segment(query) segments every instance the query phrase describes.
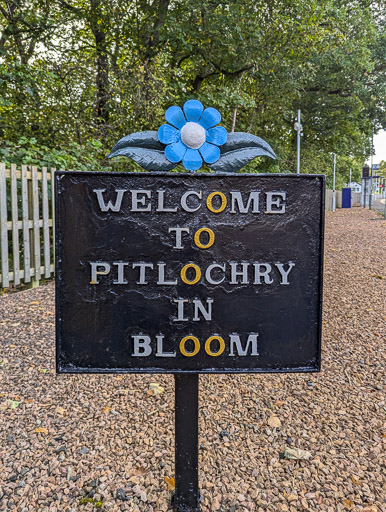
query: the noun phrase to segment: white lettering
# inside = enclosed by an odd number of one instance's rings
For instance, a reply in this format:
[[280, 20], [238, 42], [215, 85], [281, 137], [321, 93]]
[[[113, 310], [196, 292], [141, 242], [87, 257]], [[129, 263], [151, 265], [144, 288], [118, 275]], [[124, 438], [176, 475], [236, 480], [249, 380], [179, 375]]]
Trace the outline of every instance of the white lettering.
[[184, 228], [176, 227], [174, 228], [169, 228], [169, 233], [175, 232], [176, 244], [173, 248], [178, 249], [183, 249], [182, 242], [182, 232], [189, 233], [189, 228]]
[[105, 262], [90, 262], [91, 268], [91, 279], [90, 284], [99, 284], [98, 277], [100, 275], [106, 275], [110, 273], [111, 267], [109, 263]]
[[[135, 212], [146, 212], [151, 211], [151, 204], [146, 205], [145, 207], [146, 200], [151, 198], [151, 191], [147, 190], [131, 190], [132, 198], [132, 211]], [[144, 208], [139, 207], [144, 205]], [[141, 195], [144, 197], [139, 197]]]
[[173, 299], [173, 302], [177, 303], [177, 318], [174, 318], [173, 321], [188, 321], [188, 318], [185, 318], [184, 315], [184, 303], [187, 303], [188, 301], [187, 299], [183, 299], [179, 298], [177, 299]]
[[269, 275], [272, 269], [271, 265], [268, 263], [254, 263], [255, 273], [254, 284], [261, 284], [261, 278], [263, 278], [266, 285], [267, 284], [272, 284], [273, 280], [271, 279]]
[[116, 189], [115, 192], [117, 193], [117, 197], [114, 205], [111, 200], [106, 204], [103, 197], [103, 193], [104, 193], [106, 189], [94, 189], [93, 192], [96, 192], [99, 205], [99, 206], [102, 212], [105, 212], [110, 210], [114, 212], [116, 212], [120, 211], [122, 202], [123, 196], [127, 189]]
[[165, 268], [166, 264], [164, 263], [158, 263], [158, 279], [157, 284], [160, 285], [169, 285], [174, 286], [172, 285], [177, 285], [177, 280], [173, 281], [165, 281]]
[[234, 349], [235, 347], [238, 356], [246, 356], [248, 352], [250, 344], [252, 346], [250, 355], [254, 356], [258, 356], [258, 349], [257, 342], [258, 334], [249, 334], [244, 350], [242, 347], [240, 337], [239, 335], [234, 333], [230, 335], [230, 356], [235, 356]]
[[[249, 282], [248, 277], [248, 273], [249, 263], [235, 263], [231, 262], [230, 264], [231, 270], [231, 279], [229, 284], [248, 284]], [[237, 270], [238, 265], [242, 265], [242, 270]], [[240, 282], [237, 280], [237, 276], [242, 278]]]
[[231, 213], [236, 213], [236, 203], [240, 213], [247, 213], [253, 202], [252, 213], [259, 213], [259, 192], [255, 191], [250, 192], [246, 207], [244, 206], [241, 192], [237, 191], [231, 191]]
[[288, 276], [290, 272], [295, 265], [295, 263], [291, 262], [289, 262], [288, 265], [288, 269], [286, 272], [284, 269], [284, 265], [280, 263], [276, 263], [275, 265], [278, 269], [281, 275], [282, 279], [281, 283], [280, 284], [284, 285], [288, 285], [289, 284], [288, 280]]
[[[277, 214], [281, 214], [285, 213], [285, 204], [280, 202], [282, 198], [284, 202], [286, 198], [286, 193], [284, 192], [268, 192], [266, 193], [267, 199], [266, 212], [264, 212], [268, 214], [272, 213]], [[272, 206], [276, 207], [273, 211]]]
[[117, 280], [115, 280], [114, 279], [113, 284], [128, 284], [128, 282], [124, 277], [124, 267], [128, 265], [128, 263], [124, 262], [113, 262], [113, 266], [114, 265], [118, 267], [118, 276]]
[[161, 333], [161, 335], [156, 335], [156, 340], [157, 348], [156, 357], [176, 357], [176, 352], [164, 352], [163, 349], [163, 343], [164, 337]]
[[205, 300], [207, 304], [207, 308], [206, 310], [204, 306], [201, 301], [202, 300], [196, 299], [193, 300], [194, 308], [194, 315], [192, 320], [194, 321], [198, 321], [200, 320], [199, 315], [199, 311], [206, 321], [212, 320], [212, 307], [213, 299], [209, 298]]
[[226, 264], [221, 265], [216, 263], [212, 263], [214, 264], [209, 265], [206, 271], [205, 276], [206, 279], [209, 284], [215, 285], [220, 284], [225, 280], [225, 276], [221, 279], [216, 281], [212, 278], [211, 273], [213, 269], [218, 268], [224, 272], [226, 268]]
[[148, 284], [148, 282], [146, 279], [146, 268], [154, 269], [153, 268], [153, 264], [149, 263], [146, 263], [140, 262], [138, 263], [134, 263], [132, 264], [132, 268], [134, 269], [138, 267], [140, 268], [139, 277], [139, 281], [136, 282], [136, 284], [141, 284], [139, 285]]
[[151, 340], [150, 336], [144, 335], [134, 335], [133, 337], [132, 335], [133, 341], [133, 354], [131, 355], [138, 357], [145, 357], [149, 356], [152, 352], [152, 350], [150, 346]]
[[175, 212], [177, 211], [177, 207], [173, 208], [166, 208], [164, 202], [165, 190], [157, 190], [158, 200], [158, 202], [157, 211], [162, 212]]
[[190, 196], [197, 196], [201, 201], [202, 197], [202, 191], [198, 192], [194, 191], [187, 191], [182, 195], [181, 200], [181, 207], [187, 212], [195, 212], [199, 209], [201, 208], [201, 204], [194, 208], [188, 206], [187, 202], [187, 198]]

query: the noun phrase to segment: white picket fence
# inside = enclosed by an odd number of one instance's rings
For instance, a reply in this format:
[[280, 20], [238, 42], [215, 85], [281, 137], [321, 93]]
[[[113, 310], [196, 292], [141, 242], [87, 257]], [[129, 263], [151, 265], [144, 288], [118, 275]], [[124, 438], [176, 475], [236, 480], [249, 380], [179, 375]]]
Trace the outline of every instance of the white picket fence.
[[40, 172], [36, 167], [23, 165], [19, 171], [14, 164], [7, 170], [4, 163], [0, 163], [0, 288], [5, 288], [23, 283], [30, 284], [34, 287], [39, 285], [39, 281], [49, 278], [54, 275], [54, 209], [53, 178], [55, 169], [42, 168]]

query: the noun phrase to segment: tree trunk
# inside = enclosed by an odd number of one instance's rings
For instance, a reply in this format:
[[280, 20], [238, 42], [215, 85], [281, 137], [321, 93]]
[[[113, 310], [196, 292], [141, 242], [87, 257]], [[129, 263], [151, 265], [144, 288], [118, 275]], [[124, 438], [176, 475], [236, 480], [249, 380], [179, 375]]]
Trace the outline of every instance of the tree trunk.
[[101, 9], [101, 0], [91, 0], [90, 4], [91, 8], [90, 22], [90, 26], [95, 39], [96, 55], [96, 89], [95, 116], [98, 125], [103, 126], [103, 131], [102, 136], [106, 135], [108, 130], [109, 114], [109, 101], [110, 97], [109, 88], [109, 64], [106, 37], [106, 33], [102, 23], [97, 22], [104, 18]]

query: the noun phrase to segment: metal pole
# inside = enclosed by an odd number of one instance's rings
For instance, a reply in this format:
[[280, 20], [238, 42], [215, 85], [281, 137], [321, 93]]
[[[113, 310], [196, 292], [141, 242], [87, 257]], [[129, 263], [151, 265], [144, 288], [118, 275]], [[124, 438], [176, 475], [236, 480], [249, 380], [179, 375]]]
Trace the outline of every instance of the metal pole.
[[302, 110], [298, 109], [297, 121], [298, 125], [297, 134], [297, 174], [300, 174], [300, 149], [301, 131], [301, 120], [300, 122], [301, 115], [301, 111]]
[[352, 171], [350, 167], [349, 176], [349, 187], [351, 188], [352, 173]]
[[336, 168], [336, 155], [334, 152], [334, 156], [333, 173], [333, 187], [332, 206], [332, 212], [335, 212], [336, 203], [335, 190], [335, 186]]
[[372, 130], [371, 147], [371, 152], [370, 159], [371, 157], [370, 170], [370, 176], [372, 176], [373, 164], [373, 147], [374, 129], [374, 122], [372, 125]]
[[364, 181], [364, 202], [363, 207], [366, 208], [366, 202], [367, 186], [367, 179], [362, 180]]
[[386, 219], [386, 198], [385, 201], [384, 215], [385, 221]]
[[374, 128], [374, 122], [372, 125], [371, 150], [370, 161], [370, 170], [369, 189], [369, 208], [371, 211], [372, 207], [372, 193], [373, 183], [372, 179], [373, 175], [373, 148]]
[[198, 484], [198, 406], [199, 376], [196, 374], [175, 374], [175, 481], [174, 512], [200, 512]]

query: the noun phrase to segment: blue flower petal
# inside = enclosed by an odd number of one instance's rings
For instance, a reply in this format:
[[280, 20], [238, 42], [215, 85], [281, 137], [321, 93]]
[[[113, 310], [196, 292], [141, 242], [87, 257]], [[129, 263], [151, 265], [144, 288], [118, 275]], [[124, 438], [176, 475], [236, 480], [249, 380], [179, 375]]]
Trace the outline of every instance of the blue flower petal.
[[187, 147], [180, 141], [168, 145], [165, 149], [165, 155], [168, 160], [173, 163], [177, 163], [181, 161], [184, 157]]
[[165, 113], [165, 117], [166, 121], [174, 126], [179, 129], [180, 129], [186, 124], [186, 120], [184, 115], [180, 107], [176, 106], [172, 106], [167, 109]]
[[182, 162], [183, 164], [186, 169], [192, 171], [197, 170], [201, 167], [203, 162], [198, 150], [188, 148], [183, 158]]
[[185, 114], [186, 118], [188, 122], [198, 122], [202, 113], [204, 109], [204, 108], [201, 102], [197, 100], [188, 100], [184, 105], [183, 110]]
[[159, 128], [158, 133], [158, 139], [161, 143], [165, 144], [169, 144], [180, 141], [180, 134], [179, 130], [178, 130], [172, 126], [165, 124]]
[[207, 142], [220, 146], [224, 144], [227, 140], [227, 136], [228, 136], [227, 132], [225, 128], [221, 126], [217, 126], [213, 128], [212, 128], [207, 131], [207, 135], [206, 138]]
[[199, 149], [199, 151], [204, 160], [207, 164], [212, 164], [216, 162], [220, 157], [220, 149], [216, 146], [212, 144], [205, 142]]
[[213, 127], [220, 123], [221, 120], [221, 116], [219, 112], [215, 109], [211, 107], [207, 107], [209, 108], [206, 108], [201, 117], [198, 123], [206, 129], [212, 128]]

